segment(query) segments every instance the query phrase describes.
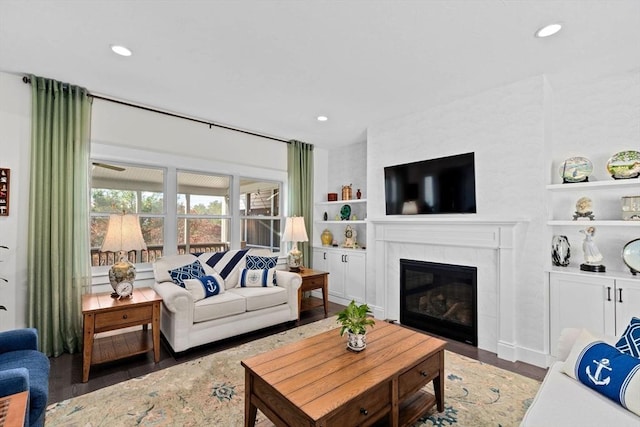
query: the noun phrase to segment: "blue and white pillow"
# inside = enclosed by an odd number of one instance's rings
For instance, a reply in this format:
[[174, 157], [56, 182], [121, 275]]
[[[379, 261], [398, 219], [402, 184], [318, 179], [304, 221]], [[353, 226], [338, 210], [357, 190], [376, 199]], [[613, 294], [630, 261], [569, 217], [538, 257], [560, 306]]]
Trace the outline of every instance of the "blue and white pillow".
[[275, 269], [242, 269], [239, 278], [238, 282], [238, 286], [243, 287], [272, 287], [273, 285]]
[[222, 252], [210, 253], [205, 253], [198, 257], [203, 263], [206, 263], [207, 267], [216, 272], [224, 279], [227, 286], [227, 288], [235, 286], [238, 280], [239, 270], [245, 266], [245, 260], [248, 249], [244, 249], [242, 250], [231, 250]]
[[185, 287], [192, 295], [195, 301], [197, 301], [224, 293], [225, 290], [224, 285], [224, 280], [216, 272], [212, 275], [207, 275], [194, 279], [188, 279], [184, 280]]
[[640, 358], [640, 318], [633, 317], [618, 341], [615, 346], [617, 349], [636, 358]]
[[168, 271], [174, 283], [184, 288], [184, 280], [197, 278], [206, 275], [202, 264], [197, 260], [192, 263]]
[[640, 360], [622, 352], [615, 347], [600, 340], [595, 339], [586, 331], [582, 331], [564, 364], [563, 371], [569, 376], [578, 380], [586, 386], [614, 401], [634, 413], [640, 416], [640, 401], [637, 397], [640, 393]]
[[[246, 268], [251, 270], [258, 269], [275, 269], [277, 265], [278, 260], [278, 256], [270, 257], [263, 256], [247, 255], [246, 258]], [[276, 272], [274, 271], [273, 285], [277, 287], [276, 278]]]

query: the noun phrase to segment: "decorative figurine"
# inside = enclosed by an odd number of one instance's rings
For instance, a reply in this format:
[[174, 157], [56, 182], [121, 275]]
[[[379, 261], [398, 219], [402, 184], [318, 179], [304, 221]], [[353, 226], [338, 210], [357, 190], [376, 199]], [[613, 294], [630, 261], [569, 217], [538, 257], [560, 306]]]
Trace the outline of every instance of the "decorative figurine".
[[585, 263], [581, 264], [579, 268], [583, 271], [598, 272], [605, 272], [606, 268], [605, 266], [601, 264], [603, 257], [593, 240], [595, 233], [595, 227], [591, 226], [579, 231], [585, 235], [583, 243], [583, 254]]
[[567, 236], [563, 235], [554, 235], [552, 241], [552, 261], [553, 265], [565, 267], [569, 265], [570, 261], [570, 245]]
[[344, 236], [345, 234], [345, 241], [343, 245], [343, 247], [348, 248], [356, 248], [357, 246], [357, 231], [354, 229], [349, 225], [346, 226]]
[[580, 220], [594, 220], [595, 218], [593, 214], [592, 207], [592, 200], [587, 197], [581, 197], [576, 204], [576, 210], [573, 216], [573, 221]]
[[352, 184], [348, 184], [350, 185], [346, 185], [342, 186], [342, 200], [351, 200], [352, 198]]

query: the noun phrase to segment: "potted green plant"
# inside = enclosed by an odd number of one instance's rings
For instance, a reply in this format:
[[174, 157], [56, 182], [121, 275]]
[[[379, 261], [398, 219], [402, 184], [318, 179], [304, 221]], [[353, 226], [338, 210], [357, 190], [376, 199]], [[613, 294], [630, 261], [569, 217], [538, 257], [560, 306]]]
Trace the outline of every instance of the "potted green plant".
[[346, 331], [348, 336], [347, 348], [356, 351], [362, 351], [366, 346], [366, 330], [367, 326], [373, 327], [375, 320], [368, 315], [372, 312], [367, 304], [358, 305], [353, 299], [347, 307], [338, 313], [337, 318], [337, 322], [341, 324], [340, 335], [342, 336]]

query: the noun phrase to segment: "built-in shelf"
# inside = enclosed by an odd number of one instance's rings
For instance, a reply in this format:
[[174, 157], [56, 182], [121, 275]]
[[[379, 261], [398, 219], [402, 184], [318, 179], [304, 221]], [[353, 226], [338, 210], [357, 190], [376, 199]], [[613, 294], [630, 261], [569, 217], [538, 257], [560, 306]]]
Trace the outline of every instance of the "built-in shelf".
[[350, 200], [329, 201], [320, 202], [316, 202], [316, 205], [339, 205], [350, 204], [361, 203], [365, 203], [368, 201], [365, 199], [352, 199]]
[[640, 281], [640, 275], [633, 275], [628, 269], [623, 271], [617, 270], [608, 270], [604, 272], [589, 272], [580, 270], [579, 267], [570, 266], [566, 267], [554, 266], [547, 272], [569, 274], [577, 276], [581, 276], [602, 277], [612, 279], [625, 279], [636, 280]]
[[574, 191], [584, 189], [599, 189], [616, 187], [635, 186], [640, 186], [640, 181], [636, 179], [612, 180], [602, 181], [585, 182], [560, 184], [550, 184], [546, 186], [547, 190], [552, 191]]
[[329, 220], [325, 221], [321, 220], [317, 220], [313, 222], [315, 222], [319, 224], [365, 224], [367, 220]]
[[640, 227], [640, 221], [609, 220], [580, 221], [564, 220], [549, 220], [546, 224], [553, 226], [577, 226], [581, 227], [594, 226], [605, 226], [628, 227]]

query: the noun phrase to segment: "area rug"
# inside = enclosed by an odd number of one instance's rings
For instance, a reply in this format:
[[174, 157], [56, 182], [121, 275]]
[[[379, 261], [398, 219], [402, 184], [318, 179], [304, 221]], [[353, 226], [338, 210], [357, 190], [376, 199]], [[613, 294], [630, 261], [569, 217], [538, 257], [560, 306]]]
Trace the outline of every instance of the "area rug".
[[[46, 426], [76, 426], [80, 427], [115, 426], [242, 426], [244, 417], [244, 370], [240, 364], [242, 360], [278, 347], [337, 327], [336, 319], [333, 317], [282, 332], [226, 350], [117, 384], [80, 396], [49, 405], [46, 415]], [[451, 352], [445, 351], [445, 410], [440, 413], [433, 409], [416, 423], [413, 427], [434, 426], [518, 426], [539, 386], [539, 382]], [[265, 427], [272, 425], [259, 410], [256, 425]]]

